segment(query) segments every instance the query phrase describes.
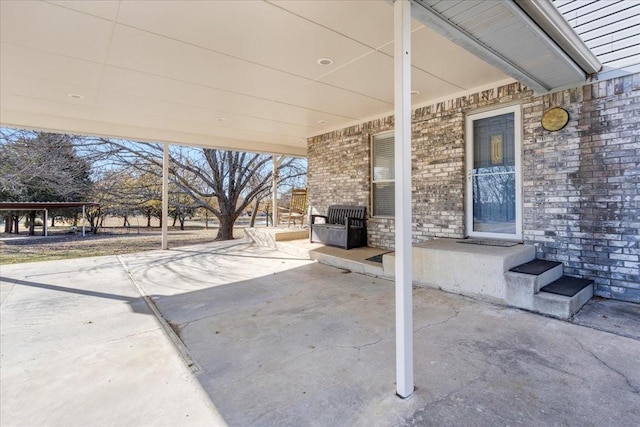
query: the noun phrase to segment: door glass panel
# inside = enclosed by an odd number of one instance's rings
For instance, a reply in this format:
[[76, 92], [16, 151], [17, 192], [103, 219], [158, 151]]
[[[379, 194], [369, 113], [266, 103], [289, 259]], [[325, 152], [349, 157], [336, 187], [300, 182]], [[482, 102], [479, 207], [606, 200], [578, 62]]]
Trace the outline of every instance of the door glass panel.
[[504, 234], [516, 234], [516, 186], [515, 173], [514, 114], [509, 113], [501, 115], [473, 121], [473, 158], [472, 181], [473, 203], [473, 231]]

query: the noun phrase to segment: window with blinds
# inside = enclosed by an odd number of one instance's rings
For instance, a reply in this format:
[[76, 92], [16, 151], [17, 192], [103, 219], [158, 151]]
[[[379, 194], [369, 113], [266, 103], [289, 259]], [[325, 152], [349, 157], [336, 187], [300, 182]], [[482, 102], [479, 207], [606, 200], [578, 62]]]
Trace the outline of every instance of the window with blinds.
[[373, 216], [393, 217], [395, 208], [395, 185], [394, 132], [372, 136], [372, 210]]

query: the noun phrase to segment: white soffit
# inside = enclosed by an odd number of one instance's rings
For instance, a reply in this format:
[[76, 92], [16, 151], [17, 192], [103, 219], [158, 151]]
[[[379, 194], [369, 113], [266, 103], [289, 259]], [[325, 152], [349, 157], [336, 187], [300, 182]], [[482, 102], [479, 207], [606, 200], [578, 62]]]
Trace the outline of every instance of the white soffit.
[[[580, 84], [586, 80], [587, 72], [594, 72], [598, 70], [584, 70], [521, 8], [512, 1], [456, 0], [414, 0], [413, 15], [419, 21], [472, 52], [512, 77], [526, 84], [540, 94], [561, 87]], [[579, 39], [575, 38], [571, 40], [589, 53], [587, 49]], [[541, 13], [536, 18], [547, 24], [548, 17]], [[557, 33], [562, 36], [562, 31], [571, 31], [570, 27], [566, 26]], [[535, 0], [544, 3], [548, 3], [553, 8], [547, 0]], [[529, 3], [523, 0], [518, 3]]]
[[[306, 156], [307, 138], [374, 118], [393, 114], [393, 8], [389, 2], [378, 0], [310, 1], [78, 1], [0, 0], [0, 121], [1, 125], [143, 140], [200, 145]], [[476, 56], [414, 19], [412, 26], [413, 37], [412, 89], [420, 92], [411, 99], [416, 106], [503, 82], [510, 77], [485, 58]], [[505, 26], [487, 18], [473, 20], [478, 2], [444, 2], [467, 10], [471, 23], [491, 37], [504, 37]], [[531, 66], [535, 77], [543, 56], [524, 55], [522, 67]], [[529, 33], [516, 39], [529, 46], [537, 36]], [[320, 58], [331, 58], [333, 63], [324, 67], [316, 62]], [[563, 75], [566, 70], [552, 61], [554, 71]]]

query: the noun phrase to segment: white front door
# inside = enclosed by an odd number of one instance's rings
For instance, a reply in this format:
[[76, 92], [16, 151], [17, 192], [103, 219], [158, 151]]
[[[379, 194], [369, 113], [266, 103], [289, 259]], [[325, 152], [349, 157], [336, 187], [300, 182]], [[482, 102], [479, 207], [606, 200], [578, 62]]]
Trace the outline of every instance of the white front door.
[[521, 117], [520, 106], [513, 106], [487, 112], [468, 115], [466, 123], [467, 154], [466, 169], [466, 228], [468, 236], [475, 237], [514, 239], [522, 239], [521, 176]]

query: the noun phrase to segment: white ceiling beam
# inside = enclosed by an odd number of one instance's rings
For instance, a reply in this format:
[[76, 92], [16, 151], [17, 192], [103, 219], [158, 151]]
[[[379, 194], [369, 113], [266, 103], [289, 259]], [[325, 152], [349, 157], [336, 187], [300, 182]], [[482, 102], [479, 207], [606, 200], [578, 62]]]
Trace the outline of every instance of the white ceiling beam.
[[[113, 124], [95, 121], [47, 115], [22, 111], [3, 110], [0, 113], [0, 126], [38, 130], [42, 130], [60, 133], [72, 133], [80, 135], [134, 140], [144, 142], [159, 142], [210, 148], [270, 154], [276, 153], [294, 157], [307, 157], [306, 141], [302, 147], [257, 141], [171, 131], [127, 125], [117, 125], [117, 132], [113, 131]], [[35, 122], [39, 126], [32, 126]]]

